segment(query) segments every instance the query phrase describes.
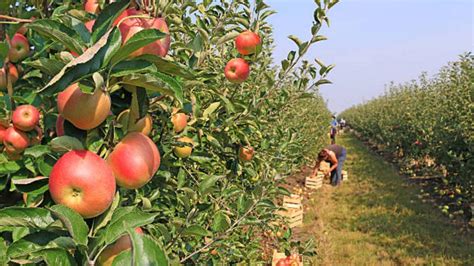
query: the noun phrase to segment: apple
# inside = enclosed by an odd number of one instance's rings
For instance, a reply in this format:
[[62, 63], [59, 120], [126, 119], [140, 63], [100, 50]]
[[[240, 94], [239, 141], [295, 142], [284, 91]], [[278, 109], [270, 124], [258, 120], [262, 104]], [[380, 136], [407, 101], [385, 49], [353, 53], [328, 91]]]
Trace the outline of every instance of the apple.
[[218, 255], [218, 251], [216, 249], [212, 249], [214, 250], [211, 250], [210, 254], [214, 256]]
[[3, 143], [6, 151], [17, 154], [20, 153], [27, 148], [30, 144], [30, 140], [26, 133], [25, 133], [18, 129], [14, 127], [9, 127], [5, 132], [3, 139]]
[[97, 0], [86, 0], [85, 4], [84, 5], [84, 10], [89, 13], [95, 14], [99, 13], [100, 9], [100, 8], [99, 4]]
[[84, 23], [85, 26], [89, 32], [92, 32], [92, 29], [94, 25], [96, 20], [94, 19], [89, 21], [88, 21]]
[[131, 132], [124, 137], [114, 148], [108, 157], [107, 162], [114, 174], [117, 184], [121, 187], [132, 189], [140, 188], [150, 181], [160, 166], [160, 155], [156, 144], [147, 136], [142, 133], [136, 132]]
[[108, 93], [99, 88], [92, 94], [87, 93], [83, 93], [79, 87], [78, 83], [74, 83], [58, 94], [57, 102], [58, 106], [58, 110], [61, 115], [79, 129], [88, 130], [92, 129], [98, 126], [106, 119], [110, 112], [111, 106], [111, 100]]
[[225, 76], [230, 82], [235, 83], [241, 83], [247, 79], [249, 75], [249, 66], [247, 62], [244, 59], [240, 58], [234, 58], [236, 59], [231, 59], [227, 64], [224, 71]]
[[182, 131], [186, 128], [188, 116], [186, 114], [182, 113], [175, 113], [174, 115], [173, 113], [171, 120], [173, 124], [173, 128], [176, 133], [178, 133]]
[[171, 41], [168, 27], [164, 18], [125, 18], [129, 16], [147, 15], [142, 12], [134, 9], [127, 9], [115, 20], [114, 25], [118, 25], [121, 33], [122, 39], [122, 44], [124, 44], [135, 34], [145, 29], [156, 29], [166, 34], [165, 37], [147, 45], [138, 49], [131, 54], [130, 57], [136, 57], [145, 54], [151, 54], [163, 57], [167, 55], [170, 45]]
[[65, 120], [63, 116], [59, 115], [58, 116], [56, 120], [56, 128], [55, 130], [57, 137], [65, 135], [64, 126], [64, 122]]
[[49, 190], [52, 198], [55, 203], [64, 205], [72, 209], [85, 218], [93, 218], [103, 213], [112, 204], [116, 189], [116, 182], [112, 170], [104, 160], [94, 153], [84, 150], [73, 150], [62, 155], [52, 168], [49, 181]]
[[[103, 266], [111, 266], [115, 257], [119, 255], [122, 252], [131, 249], [132, 245], [131, 240], [129, 235], [127, 234], [128, 235], [123, 235], [114, 243], [106, 247], [101, 253], [98, 259], [98, 265]], [[140, 233], [138, 234], [143, 234], [143, 230], [139, 227], [137, 227], [136, 229], [135, 227], [135, 232]]]
[[245, 31], [241, 33], [240, 33], [235, 40], [235, 44], [236, 48], [240, 54], [245, 55], [247, 55], [252, 54], [256, 52], [257, 48], [261, 43], [260, 37], [255, 33], [251, 31]]
[[15, 33], [14, 37], [11, 39], [10, 44], [10, 48], [8, 52], [8, 57], [11, 62], [15, 63], [27, 57], [30, 51], [30, 48], [28, 40], [25, 36], [19, 33]]
[[252, 160], [254, 154], [254, 150], [253, 147], [245, 147], [241, 146], [239, 150], [239, 159], [243, 161], [248, 161]]
[[185, 158], [191, 155], [193, 148], [194, 143], [192, 139], [188, 137], [182, 137], [177, 139], [178, 142], [190, 143], [192, 145], [190, 146], [181, 146], [183, 147], [176, 146], [174, 149], [174, 154], [180, 158]]
[[40, 116], [40, 112], [35, 106], [27, 104], [29, 105], [21, 105], [16, 108], [13, 113], [12, 118], [12, 122], [14, 126], [15, 127], [23, 131], [29, 131], [34, 129], [35, 127], [39, 122]]
[[2, 125], [0, 125], [0, 145], [3, 144], [3, 140], [5, 135], [8, 128], [9, 127], [6, 127]]
[[148, 113], [143, 117], [139, 119], [133, 125], [129, 126], [129, 121], [130, 109], [127, 109], [123, 111], [118, 115], [117, 120], [122, 126], [126, 128], [128, 127], [128, 132], [140, 132], [148, 136], [150, 134], [153, 127], [153, 122], [151, 117]]
[[[19, 74], [17, 68], [12, 64], [8, 64], [8, 79], [12, 81], [10, 82], [13, 84], [18, 80], [19, 76]], [[7, 87], [6, 71], [5, 67], [7, 66], [4, 66], [4, 67], [0, 69], [0, 90], [8, 88]]]

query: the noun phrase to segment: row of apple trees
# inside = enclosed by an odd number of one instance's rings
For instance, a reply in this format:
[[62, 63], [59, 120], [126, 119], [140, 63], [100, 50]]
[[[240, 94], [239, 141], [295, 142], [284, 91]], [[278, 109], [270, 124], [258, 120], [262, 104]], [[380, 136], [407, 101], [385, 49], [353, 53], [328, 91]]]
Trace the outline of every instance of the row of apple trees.
[[[333, 67], [317, 60], [312, 63], [303, 59], [310, 48], [326, 38], [318, 33], [329, 21], [326, 13], [337, 1], [315, 1], [314, 21], [306, 41], [290, 35], [296, 47], [279, 65], [272, 62], [272, 28], [267, 19], [276, 12], [261, 0], [209, 1], [182, 0], [170, 1], [91, 1], [61, 0], [39, 1], [12, 0], [1, 2], [0, 53], [2, 59], [0, 116], [6, 139], [0, 159], [0, 264], [44, 262], [49, 265], [122, 265], [175, 264], [230, 263], [246, 261], [263, 262], [269, 259], [261, 250], [262, 232], [281, 230], [275, 199], [289, 192], [279, 187], [287, 175], [309, 161], [324, 143], [326, 127], [330, 114], [318, 91], [319, 86], [330, 82], [325, 78]], [[99, 215], [86, 214], [107, 200], [98, 196], [87, 198], [86, 191], [95, 191], [112, 182], [94, 178], [111, 176], [108, 166], [117, 160], [112, 170], [119, 186], [106, 188], [108, 194], [116, 192], [107, 209]], [[23, 132], [12, 117], [22, 104], [34, 106], [41, 113], [34, 130]], [[246, 81], [230, 82], [224, 70], [228, 61], [240, 57], [251, 67]], [[236, 49], [235, 37], [247, 30], [256, 33], [262, 41], [255, 50], [244, 54]], [[152, 172], [143, 186], [126, 186], [116, 173], [120, 170], [124, 176]], [[160, 158], [142, 169], [137, 161], [150, 161], [156, 155], [136, 157], [135, 147], [158, 147]], [[299, 248], [300, 252], [313, 250], [309, 244], [289, 243], [291, 231], [287, 228], [278, 241], [281, 249]], [[65, 185], [75, 174], [88, 181], [69, 187]], [[24, 36], [29, 43], [26, 55], [20, 55], [24, 49], [17, 34]], [[80, 158], [97, 162], [92, 169], [86, 169]], [[160, 48], [145, 50], [146, 46], [161, 41]], [[18, 112], [18, 119], [32, 117], [30, 112]], [[174, 121], [178, 112], [182, 122]], [[124, 146], [122, 154], [115, 151]], [[20, 51], [18, 58], [12, 55]]]
[[442, 68], [436, 76], [429, 78], [425, 75], [420, 76], [419, 80], [404, 84], [397, 85], [391, 84], [386, 94], [363, 104], [348, 109], [340, 115], [347, 120], [348, 124], [380, 149], [392, 153], [397, 158], [405, 172], [411, 175], [434, 177], [439, 177], [441, 181], [435, 185], [435, 194], [444, 199], [442, 208], [444, 213], [452, 215], [469, 216], [470, 212], [469, 204], [473, 203], [473, 178], [474, 173], [473, 146], [474, 137], [472, 133], [473, 125], [473, 99], [474, 63], [472, 54], [464, 54], [458, 61], [453, 62]]

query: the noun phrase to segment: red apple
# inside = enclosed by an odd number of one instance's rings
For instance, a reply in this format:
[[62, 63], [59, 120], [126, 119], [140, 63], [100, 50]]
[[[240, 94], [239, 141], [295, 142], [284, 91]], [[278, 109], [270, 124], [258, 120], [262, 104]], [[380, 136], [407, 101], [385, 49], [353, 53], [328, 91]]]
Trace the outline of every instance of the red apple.
[[23, 132], [20, 130], [13, 127], [9, 127], [6, 131], [3, 138], [3, 143], [5, 147], [5, 151], [6, 150], [11, 153], [16, 153], [16, 154], [20, 153], [26, 149], [30, 144], [30, 140], [28, 136]]
[[[8, 77], [11, 81], [12, 85], [13, 84], [17, 81], [19, 76], [17, 68], [12, 64], [8, 64]], [[4, 67], [0, 69], [0, 90], [8, 88], [7, 87], [6, 71], [5, 67], [7, 66], [4, 66]]]
[[148, 137], [142, 133], [136, 132], [131, 132], [124, 137], [114, 148], [108, 157], [107, 161], [113, 172], [117, 183], [119, 186], [130, 189], [134, 189], [139, 188], [148, 183], [157, 171], [160, 165], [160, 155], [156, 144]]
[[5, 127], [2, 125], [0, 125], [0, 145], [4, 144], [3, 143], [3, 140], [5, 135], [8, 128], [9, 127]]
[[25, 36], [19, 33], [15, 33], [14, 37], [11, 39], [10, 44], [10, 48], [8, 54], [9, 60], [14, 63], [15, 63], [27, 57], [30, 51], [30, 48], [28, 40]]
[[66, 153], [55, 163], [50, 174], [49, 185], [50, 194], [55, 203], [64, 205], [74, 210], [85, 218], [90, 218], [95, 217], [101, 214], [109, 207], [113, 200], [116, 189], [115, 179], [112, 171], [105, 160], [94, 153], [84, 150], [74, 150]]
[[239, 156], [240, 160], [245, 161], [249, 161], [253, 158], [254, 152], [254, 151], [253, 147], [240, 147], [239, 152]]
[[245, 55], [247, 55], [255, 53], [257, 49], [261, 42], [260, 38], [256, 33], [249, 31], [245, 31], [238, 35], [236, 39], [235, 40], [235, 44], [236, 48], [240, 54]]
[[100, 9], [100, 8], [99, 4], [97, 0], [86, 0], [85, 4], [84, 5], [84, 10], [89, 13], [95, 14], [99, 13]]
[[84, 23], [85, 26], [89, 32], [92, 32], [92, 29], [94, 25], [96, 20], [94, 19], [95, 20], [91, 20]]
[[191, 155], [193, 148], [194, 143], [192, 139], [188, 137], [182, 137], [177, 139], [178, 142], [190, 143], [192, 145], [190, 146], [183, 146], [181, 147], [177, 146], [174, 148], [174, 152], [176, 156], [181, 158], [185, 158]]
[[175, 113], [174, 115], [173, 113], [171, 120], [173, 124], [174, 131], [177, 133], [178, 133], [182, 131], [186, 128], [188, 116], [186, 114], [182, 113]]
[[40, 113], [38, 109], [34, 106], [32, 105], [22, 105], [17, 107], [13, 113], [12, 118], [12, 122], [14, 126], [15, 127], [23, 131], [29, 131], [34, 129], [35, 127], [39, 122], [40, 117]]
[[136, 57], [140, 55], [147, 54], [152, 54], [164, 57], [168, 52], [170, 44], [170, 38], [169, 31], [168, 27], [164, 18], [131, 18], [123, 19], [129, 16], [146, 15], [140, 11], [133, 9], [127, 9], [115, 20], [114, 25], [117, 25], [119, 22], [119, 29], [121, 33], [122, 39], [122, 43], [124, 44], [135, 34], [145, 29], [155, 29], [159, 30], [167, 35], [163, 38], [156, 41], [138, 49], [129, 56]]
[[244, 59], [240, 58], [236, 58], [231, 60], [227, 63], [227, 64], [224, 71], [225, 72], [225, 76], [230, 82], [235, 83], [240, 83], [244, 81], [248, 78], [250, 69], [248, 64]]
[[[101, 266], [111, 266], [116, 256], [123, 251], [128, 250], [132, 247], [130, 236], [128, 234], [122, 236], [114, 243], [113, 244], [106, 247], [99, 256], [98, 263]], [[138, 234], [143, 234], [143, 230], [139, 227], [137, 227], [136, 229], [135, 227], [135, 232], [140, 233]]]
[[98, 126], [106, 119], [110, 112], [111, 106], [111, 100], [108, 93], [99, 88], [92, 94], [87, 93], [83, 93], [79, 87], [78, 83], [76, 83], [71, 85], [63, 91], [58, 94], [57, 105], [58, 103], [58, 110], [61, 115], [79, 129], [88, 130], [92, 129]]

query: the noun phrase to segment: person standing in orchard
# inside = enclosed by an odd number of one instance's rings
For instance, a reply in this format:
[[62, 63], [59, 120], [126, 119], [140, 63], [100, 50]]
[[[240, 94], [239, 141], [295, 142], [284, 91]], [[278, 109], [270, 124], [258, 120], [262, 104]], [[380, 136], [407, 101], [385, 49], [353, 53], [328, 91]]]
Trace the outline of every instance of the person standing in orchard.
[[337, 121], [336, 116], [333, 115], [332, 118], [334, 119], [331, 121], [330, 136], [331, 140], [331, 144], [335, 144], [336, 142], [336, 138], [338, 122]]
[[320, 151], [318, 155], [317, 161], [313, 170], [313, 176], [316, 175], [322, 161], [327, 161], [330, 165], [329, 171], [324, 174], [329, 175], [330, 173], [331, 178], [330, 178], [332, 186], [339, 186], [342, 180], [342, 168], [346, 159], [346, 149], [340, 145], [332, 144], [327, 146]]

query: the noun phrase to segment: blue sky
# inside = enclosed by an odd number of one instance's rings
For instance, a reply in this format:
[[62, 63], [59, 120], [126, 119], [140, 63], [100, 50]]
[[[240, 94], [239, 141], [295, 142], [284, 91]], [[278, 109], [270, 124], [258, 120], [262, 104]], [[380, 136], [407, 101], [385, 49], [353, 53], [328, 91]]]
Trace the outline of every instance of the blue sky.
[[[473, 50], [473, 41], [474, 31], [473, 27], [474, 1], [470, 0], [343, 0], [329, 12], [331, 26], [321, 32], [330, 40], [316, 44], [309, 52], [306, 58], [311, 61], [316, 57], [328, 64], [337, 64], [329, 78], [334, 84], [322, 86], [321, 91], [332, 111], [339, 112], [350, 106], [370, 99], [383, 93], [389, 81], [404, 82], [416, 79], [424, 70], [432, 76], [449, 61], [456, 60], [460, 54]], [[303, 40], [309, 39], [315, 5], [313, 0], [267, 0], [266, 3], [279, 13], [270, 17], [269, 21], [273, 25], [276, 48], [274, 55], [277, 63], [286, 57], [288, 51], [295, 48], [294, 43], [286, 37], [291, 34], [297, 35]]]

